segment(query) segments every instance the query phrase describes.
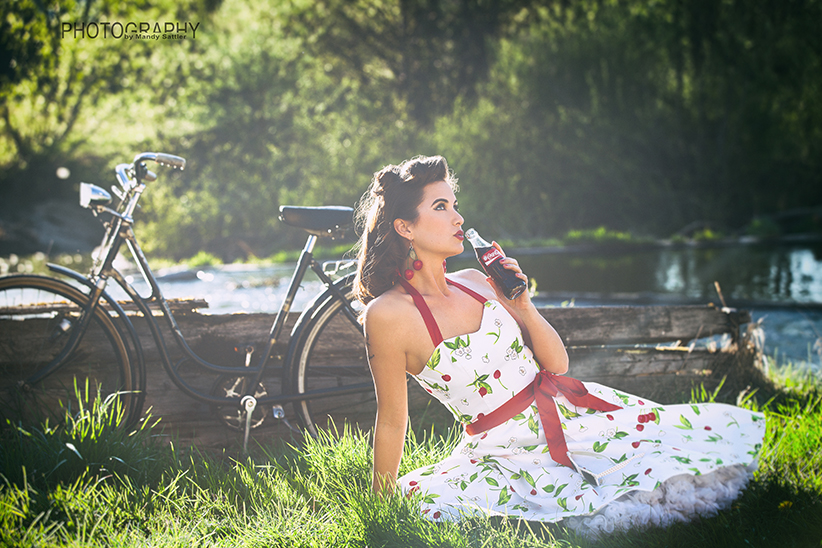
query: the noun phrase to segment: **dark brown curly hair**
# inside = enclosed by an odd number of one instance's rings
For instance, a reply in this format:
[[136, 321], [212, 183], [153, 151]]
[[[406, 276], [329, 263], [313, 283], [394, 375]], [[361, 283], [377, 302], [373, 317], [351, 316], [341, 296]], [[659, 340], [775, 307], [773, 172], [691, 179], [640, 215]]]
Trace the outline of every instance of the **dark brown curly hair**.
[[409, 243], [394, 230], [394, 221], [399, 218], [412, 224], [418, 217], [417, 209], [422, 201], [424, 188], [429, 184], [441, 181], [447, 182], [456, 193], [458, 189], [457, 180], [449, 170], [446, 160], [441, 156], [420, 156], [405, 161], [398, 165], [389, 165], [374, 174], [369, 189], [359, 201], [355, 220], [362, 233], [358, 246], [358, 268], [354, 286], [356, 296], [362, 303], [366, 304], [391, 288], [397, 281], [396, 272], [402, 269], [408, 255]]

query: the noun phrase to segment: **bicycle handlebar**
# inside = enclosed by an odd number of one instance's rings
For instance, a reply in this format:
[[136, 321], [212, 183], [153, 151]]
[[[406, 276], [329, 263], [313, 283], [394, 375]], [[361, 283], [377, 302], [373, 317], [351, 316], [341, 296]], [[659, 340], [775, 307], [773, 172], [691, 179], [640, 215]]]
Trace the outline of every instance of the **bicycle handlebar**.
[[162, 153], [158, 153], [156, 157], [156, 162], [162, 165], [166, 165], [176, 169], [184, 170], [187, 161], [183, 158], [178, 156], [167, 154]]
[[144, 161], [149, 160], [154, 161], [159, 164], [182, 170], [185, 168], [186, 160], [181, 157], [164, 153], [159, 153], [147, 152], [136, 155], [132, 164], [136, 165]]

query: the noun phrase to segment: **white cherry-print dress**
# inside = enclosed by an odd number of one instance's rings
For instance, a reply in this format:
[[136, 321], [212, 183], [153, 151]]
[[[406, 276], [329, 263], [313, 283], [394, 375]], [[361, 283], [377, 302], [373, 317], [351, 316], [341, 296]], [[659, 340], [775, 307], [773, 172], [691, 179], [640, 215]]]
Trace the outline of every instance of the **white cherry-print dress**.
[[[553, 398], [568, 451], [595, 453], [628, 465], [601, 478], [599, 487], [585, 480], [579, 472], [552, 460], [536, 402], [498, 426], [471, 436], [466, 433], [450, 455], [438, 463], [409, 472], [398, 480], [405, 495], [420, 497], [422, 512], [433, 520], [456, 519], [469, 514], [503, 515], [544, 522], [559, 521], [590, 536], [634, 526], [666, 524], [712, 514], [730, 505], [750, 480], [765, 433], [764, 414], [720, 403], [664, 405], [591, 382], [584, 383], [589, 393], [622, 409], [604, 412], [576, 406], [562, 393]], [[482, 322], [478, 331], [443, 340], [423, 297], [409, 284], [403, 283], [425, 319], [436, 348], [421, 373], [413, 377], [428, 392], [449, 408], [456, 420], [465, 426], [494, 411], [533, 382], [540, 369], [530, 349], [524, 345], [520, 327], [501, 304], [483, 297], [449, 279], [450, 283], [484, 303]]]

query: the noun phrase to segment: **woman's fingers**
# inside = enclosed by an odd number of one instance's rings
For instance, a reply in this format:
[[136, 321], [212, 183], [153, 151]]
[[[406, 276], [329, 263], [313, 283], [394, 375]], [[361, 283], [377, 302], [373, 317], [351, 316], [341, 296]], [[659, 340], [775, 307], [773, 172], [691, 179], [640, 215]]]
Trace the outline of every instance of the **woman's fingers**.
[[505, 256], [504, 252], [500, 245], [496, 241], [493, 241], [492, 244], [505, 258], [501, 259], [501, 264], [507, 269], [512, 270], [516, 273], [518, 277], [526, 281], [527, 283], [528, 279], [522, 270], [517, 260], [513, 258]]
[[521, 267], [516, 259], [505, 257], [507, 258], [502, 259], [502, 264], [505, 268], [514, 272], [518, 277], [527, 281], [527, 277], [524, 273]]

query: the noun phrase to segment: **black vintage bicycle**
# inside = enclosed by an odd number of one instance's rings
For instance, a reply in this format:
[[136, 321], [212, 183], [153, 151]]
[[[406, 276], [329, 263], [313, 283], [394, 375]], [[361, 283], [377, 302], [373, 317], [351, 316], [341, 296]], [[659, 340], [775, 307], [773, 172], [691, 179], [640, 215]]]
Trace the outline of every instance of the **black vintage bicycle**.
[[[56, 420], [82, 405], [76, 398], [88, 398], [89, 392], [105, 398], [119, 398], [128, 425], [140, 418], [146, 395], [146, 370], [144, 353], [133, 322], [146, 321], [165, 369], [173, 383], [187, 395], [214, 407], [225, 424], [244, 431], [247, 443], [249, 430], [260, 424], [268, 414], [289, 424], [284, 406], [291, 404], [302, 429], [313, 435], [334, 410], [342, 410], [342, 415], [373, 415], [376, 406], [359, 317], [359, 304], [352, 295], [353, 274], [339, 275], [343, 261], [320, 263], [312, 256], [318, 237], [340, 237], [352, 224], [352, 207], [280, 207], [280, 219], [287, 224], [307, 231], [308, 237], [266, 342], [257, 347], [241, 341], [237, 365], [213, 365], [190, 348], [135, 237], [133, 216], [141, 195], [157, 176], [146, 168], [147, 161], [183, 170], [186, 159], [163, 153], [139, 153], [132, 163], [116, 166], [117, 185], [111, 187], [120, 204], [113, 208], [111, 194], [98, 186], [81, 183], [80, 203], [102, 221], [106, 231], [88, 276], [51, 263], [49, 269], [69, 280], [35, 275], [12, 275], [0, 279], [0, 409], [14, 421], [40, 421], [50, 417]], [[310, 268], [325, 286], [306, 307], [293, 327], [285, 355], [276, 355], [275, 348], [301, 281]], [[147, 297], [141, 296], [114, 265], [114, 259], [125, 242], [151, 292]], [[184, 357], [173, 361], [158, 322], [165, 321]], [[129, 297], [121, 303], [111, 298], [105, 287], [113, 280]], [[321, 406], [322, 416], [312, 412], [312, 405]], [[214, 378], [204, 388], [203, 377]]]

